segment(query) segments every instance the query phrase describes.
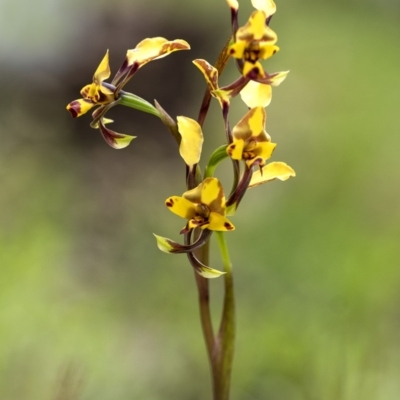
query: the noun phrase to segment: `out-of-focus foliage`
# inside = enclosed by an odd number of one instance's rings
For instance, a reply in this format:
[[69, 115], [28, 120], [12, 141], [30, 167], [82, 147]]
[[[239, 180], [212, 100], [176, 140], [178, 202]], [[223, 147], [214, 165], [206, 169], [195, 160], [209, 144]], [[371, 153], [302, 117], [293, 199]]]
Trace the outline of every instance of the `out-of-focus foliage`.
[[[169, 256], [158, 251], [152, 233], [180, 231], [182, 223], [164, 209], [164, 198], [184, 191], [184, 167], [172, 138], [156, 118], [129, 109], [114, 110], [117, 130], [131, 132], [139, 137], [126, 151], [111, 150], [89, 126], [90, 117], [71, 120], [65, 108], [89, 79], [105, 50], [109, 47], [113, 71], [117, 69], [126, 52], [145, 37], [158, 36], [186, 39], [193, 50], [154, 62], [127, 89], [151, 101], [155, 98], [173, 115], [196, 117], [204, 88], [203, 78], [190, 61], [197, 58], [215, 59], [230, 33], [229, 10], [224, 2], [134, 1], [37, 1], [34, 8], [26, 1], [0, 2], [1, 145], [0, 150], [0, 398], [10, 400], [206, 399], [210, 392], [207, 362], [199, 326], [196, 293], [192, 272], [184, 256]], [[282, 50], [268, 63], [278, 70], [292, 70], [284, 84], [275, 90], [268, 112], [268, 131], [278, 144], [272, 161], [286, 161], [298, 175], [284, 184], [274, 182], [249, 191], [233, 220], [237, 230], [228, 237], [234, 262], [238, 310], [238, 336], [233, 378], [233, 400], [397, 400], [400, 396], [400, 295], [400, 141], [398, 115], [400, 86], [399, 3], [394, 1], [277, 2], [278, 11], [272, 22]], [[204, 128], [206, 156], [223, 141], [219, 105], [215, 102]], [[231, 123], [235, 124], [247, 111], [238, 99]], [[242, 0], [240, 12], [244, 22], [251, 5]], [[233, 67], [222, 76], [222, 85], [234, 76]], [[221, 282], [211, 282], [216, 301]], [[217, 256], [211, 266], [221, 268]]]

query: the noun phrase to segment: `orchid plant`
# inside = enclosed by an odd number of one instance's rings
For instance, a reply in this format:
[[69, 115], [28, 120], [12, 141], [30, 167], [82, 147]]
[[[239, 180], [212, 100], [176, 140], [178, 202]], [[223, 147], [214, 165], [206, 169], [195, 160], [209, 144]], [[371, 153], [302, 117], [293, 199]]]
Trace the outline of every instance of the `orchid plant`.
[[[75, 119], [93, 109], [91, 127], [98, 129], [107, 143], [115, 149], [126, 148], [135, 137], [113, 131], [107, 125], [113, 121], [104, 117], [112, 107], [119, 105], [130, 107], [157, 116], [171, 133], [179, 148], [179, 153], [186, 165], [186, 191], [180, 196], [172, 195], [164, 203], [170, 211], [187, 221], [180, 232], [183, 236], [183, 242], [179, 243], [165, 237], [154, 235], [159, 249], [168, 254], [186, 254], [190, 265], [194, 270], [199, 297], [200, 317], [210, 365], [214, 400], [228, 400], [234, 351], [235, 329], [235, 311], [232, 266], [224, 234], [235, 229], [229, 218], [235, 214], [243, 197], [248, 189], [277, 179], [283, 181], [295, 176], [295, 171], [284, 162], [265, 163], [273, 155], [276, 145], [265, 130], [267, 115], [265, 108], [270, 104], [272, 96], [272, 86], [278, 86], [286, 77], [289, 71], [268, 73], [260, 62], [273, 56], [280, 49], [277, 45], [277, 34], [268, 26], [277, 8], [273, 0], [250, 0], [255, 9], [244, 26], [239, 27], [238, 20], [238, 0], [227, 0], [231, 15], [232, 35], [221, 51], [215, 66], [203, 59], [192, 61], [204, 77], [207, 85], [197, 120], [184, 116], [173, 118], [157, 103], [153, 104], [123, 89], [136, 72], [147, 63], [164, 57], [176, 51], [189, 50], [191, 46], [181, 38], [170, 41], [162, 37], [146, 38], [133, 49], [127, 51], [126, 58], [110, 83], [105, 82], [111, 75], [108, 50], [95, 72], [91, 83], [81, 89], [82, 98], [68, 104], [67, 109]], [[225, 143], [213, 152], [203, 173], [199, 166], [204, 138], [202, 128], [213, 96], [221, 107], [224, 126]], [[219, 328], [215, 332], [211, 319], [209, 288], [208, 279], [222, 277], [224, 284], [224, 296], [223, 307]], [[227, 158], [231, 159], [233, 179], [233, 186], [228, 195], [215, 175], [216, 167]], [[209, 267], [209, 240], [214, 233], [217, 238], [223, 266], [223, 271]], [[240, 77], [225, 87], [219, 87], [219, 77], [230, 59], [234, 59]], [[239, 95], [249, 110], [239, 121], [233, 116], [236, 123], [232, 129], [230, 125], [230, 102]]]

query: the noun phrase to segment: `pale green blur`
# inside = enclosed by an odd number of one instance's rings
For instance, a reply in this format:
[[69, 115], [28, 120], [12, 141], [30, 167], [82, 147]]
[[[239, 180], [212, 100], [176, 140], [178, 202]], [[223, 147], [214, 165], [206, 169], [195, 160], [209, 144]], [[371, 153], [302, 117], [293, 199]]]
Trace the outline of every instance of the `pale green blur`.
[[[230, 13], [224, 0], [186, 1], [35, 1], [37, 2], [0, 0], [1, 143], [0, 152], [0, 400], [203, 400], [211, 398], [207, 360], [198, 318], [197, 296], [192, 271], [183, 255], [168, 255], [159, 251], [152, 233], [178, 240], [184, 221], [168, 211], [163, 200], [184, 191], [184, 167], [172, 138], [156, 117], [129, 109], [115, 110], [107, 116], [115, 120], [115, 129], [137, 137], [126, 150], [112, 150], [90, 126], [90, 115], [72, 120], [65, 109], [67, 103], [79, 97], [79, 89], [91, 81], [93, 72], [109, 47], [113, 73], [117, 70], [127, 50], [149, 35], [186, 39], [192, 46], [192, 52], [180, 52], [145, 66], [125, 89], [151, 102], [155, 97], [170, 114], [196, 118], [204, 89], [204, 79], [190, 60], [202, 57], [213, 63], [230, 33]], [[232, 400], [398, 400], [400, 396], [400, 160], [400, 133], [398, 115], [400, 100], [399, 3], [394, 1], [308, 1], [277, 1], [278, 11], [270, 26], [278, 32], [280, 52], [264, 64], [269, 72], [291, 69], [287, 80], [273, 91], [273, 101], [267, 109], [267, 130], [277, 145], [272, 161], [284, 161], [294, 168], [298, 176], [285, 182], [275, 182], [249, 190], [232, 220], [237, 230], [226, 234], [234, 266], [237, 300], [237, 346], [233, 376]], [[224, 141], [223, 125], [216, 99], [205, 125], [204, 161]], [[222, 280], [212, 281], [215, 316], [220, 310]], [[239, 99], [232, 106], [231, 123], [235, 124], [247, 111]], [[231, 182], [229, 161], [215, 171], [229, 189]], [[251, 11], [250, 1], [241, 0], [240, 19], [243, 24]], [[238, 77], [232, 62], [222, 80], [223, 85]], [[223, 268], [214, 241], [211, 267]]]

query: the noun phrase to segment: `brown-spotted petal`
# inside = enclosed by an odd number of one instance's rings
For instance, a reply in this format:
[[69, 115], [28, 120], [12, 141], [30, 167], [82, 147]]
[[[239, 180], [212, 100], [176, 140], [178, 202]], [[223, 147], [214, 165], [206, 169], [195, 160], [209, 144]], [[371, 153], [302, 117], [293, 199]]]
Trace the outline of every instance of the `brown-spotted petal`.
[[192, 61], [194, 62], [193, 63], [202, 73], [206, 81], [210, 91], [212, 90], [216, 90], [219, 88], [218, 85], [218, 70], [206, 61], [207, 60], [201, 59], [196, 59]]
[[92, 108], [96, 105], [90, 101], [88, 101], [84, 99], [77, 99], [79, 100], [75, 100], [68, 104], [66, 108], [70, 113], [73, 118], [76, 118], [86, 113]]
[[212, 231], [230, 231], [235, 229], [234, 225], [224, 216], [220, 214], [215, 212], [211, 212], [209, 218], [209, 222], [208, 229]]
[[128, 50], [127, 57], [128, 67], [136, 63], [140, 67], [153, 60], [161, 58], [166, 56], [171, 53], [175, 51], [184, 50], [190, 50], [190, 45], [186, 41], [179, 39], [174, 40], [170, 41], [162, 37], [156, 37], [152, 38], [147, 38], [142, 41], [137, 45], [135, 49]]
[[255, 171], [249, 184], [249, 188], [254, 187], [273, 180], [278, 179], [284, 181], [291, 177], [295, 177], [296, 175], [294, 170], [284, 162], [273, 162], [264, 166], [261, 171], [259, 170]]
[[166, 206], [174, 213], [179, 216], [186, 219], [190, 219], [194, 217], [196, 212], [195, 208], [195, 204], [183, 197], [175, 196], [170, 196], [165, 202]]
[[240, 139], [234, 138], [232, 143], [227, 147], [227, 152], [230, 157], [235, 160], [240, 160], [242, 159], [245, 142], [243, 139]]

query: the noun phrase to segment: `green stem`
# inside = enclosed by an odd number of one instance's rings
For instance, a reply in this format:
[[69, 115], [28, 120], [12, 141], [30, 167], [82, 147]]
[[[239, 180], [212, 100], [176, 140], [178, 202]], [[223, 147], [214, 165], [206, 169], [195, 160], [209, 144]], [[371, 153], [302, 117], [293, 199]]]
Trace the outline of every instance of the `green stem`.
[[[234, 327], [234, 313], [233, 290], [233, 284], [231, 271], [225, 275], [225, 296], [223, 312], [220, 330], [217, 337], [214, 335], [211, 318], [209, 284], [208, 280], [195, 273], [199, 299], [200, 315], [204, 339], [206, 344], [208, 357], [212, 376], [213, 396], [213, 400], [228, 400], [229, 396], [230, 376], [233, 357]], [[229, 45], [231, 41], [231, 36], [224, 46], [218, 58], [215, 66], [219, 73], [221, 75], [229, 59]], [[203, 126], [210, 105], [211, 95], [207, 87], [204, 95], [200, 109], [198, 119], [198, 123]], [[209, 257], [209, 241], [197, 253], [198, 258], [203, 264], [208, 265]], [[224, 260], [229, 260], [225, 246], [220, 245], [221, 250], [224, 246], [226, 251], [221, 251]], [[230, 271], [230, 261], [224, 267]], [[212, 174], [213, 170], [209, 170], [207, 174]]]
[[156, 116], [160, 118], [160, 114], [158, 110], [150, 103], [136, 95], [130, 93], [122, 92], [121, 91], [120, 104], [122, 105], [130, 107], [138, 110], [144, 112], [149, 113]]
[[[215, 395], [215, 375], [213, 359], [215, 339], [214, 336], [214, 332], [211, 319], [210, 302], [210, 288], [208, 279], [204, 278], [195, 271], [194, 275], [196, 282], [199, 299], [200, 320], [203, 333], [204, 340], [206, 344], [208, 360], [210, 367], [212, 383], [213, 385], [214, 399], [218, 399]], [[196, 255], [199, 260], [206, 265], [209, 265], [210, 244], [210, 240], [206, 244], [195, 252]]]
[[215, 400], [228, 400], [229, 396], [231, 376], [234, 352], [235, 332], [235, 306], [232, 267], [224, 234], [223, 232], [215, 232], [224, 266], [225, 273], [224, 280], [225, 291], [222, 315], [220, 327], [216, 341], [216, 345], [214, 351], [214, 360], [217, 372], [217, 380], [215, 384], [216, 391]]

